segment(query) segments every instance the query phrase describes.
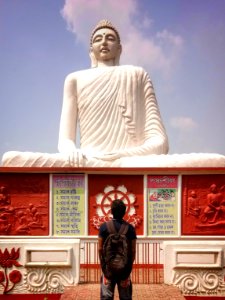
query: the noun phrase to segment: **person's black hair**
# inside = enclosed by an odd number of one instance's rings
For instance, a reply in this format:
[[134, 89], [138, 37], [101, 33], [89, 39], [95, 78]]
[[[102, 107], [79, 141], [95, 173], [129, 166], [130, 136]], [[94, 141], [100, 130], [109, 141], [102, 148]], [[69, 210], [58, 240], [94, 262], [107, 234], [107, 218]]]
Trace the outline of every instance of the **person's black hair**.
[[122, 200], [118, 200], [118, 199], [112, 202], [111, 208], [111, 212], [113, 216], [114, 219], [119, 219], [119, 220], [123, 219], [124, 216], [126, 211], [126, 206]]

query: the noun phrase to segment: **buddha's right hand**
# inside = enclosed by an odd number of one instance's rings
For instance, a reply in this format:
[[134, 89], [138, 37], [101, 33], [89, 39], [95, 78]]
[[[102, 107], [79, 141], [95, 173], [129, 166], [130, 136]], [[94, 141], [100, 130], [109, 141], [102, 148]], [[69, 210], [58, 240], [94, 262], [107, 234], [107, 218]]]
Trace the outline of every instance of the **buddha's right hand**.
[[85, 165], [86, 160], [86, 156], [83, 154], [81, 150], [77, 149], [75, 149], [77, 150], [69, 153], [67, 153], [67, 160], [70, 166], [73, 167], [84, 167]]
[[75, 144], [72, 140], [68, 139], [61, 139], [58, 146], [59, 152], [63, 154], [68, 163], [71, 167], [81, 167], [85, 166], [86, 156], [80, 149], [77, 149]]

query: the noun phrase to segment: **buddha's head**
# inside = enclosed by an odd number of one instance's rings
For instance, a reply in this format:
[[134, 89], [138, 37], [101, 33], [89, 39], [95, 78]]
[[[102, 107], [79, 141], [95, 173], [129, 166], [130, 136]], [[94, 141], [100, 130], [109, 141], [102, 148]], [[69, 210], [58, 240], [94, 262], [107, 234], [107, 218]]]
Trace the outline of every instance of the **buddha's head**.
[[90, 44], [90, 49], [91, 67], [97, 67], [99, 63], [103, 63], [107, 65], [119, 65], [119, 61], [122, 49], [120, 42], [120, 37], [118, 32], [114, 26], [110, 22], [106, 20], [101, 20], [94, 29], [91, 35]]

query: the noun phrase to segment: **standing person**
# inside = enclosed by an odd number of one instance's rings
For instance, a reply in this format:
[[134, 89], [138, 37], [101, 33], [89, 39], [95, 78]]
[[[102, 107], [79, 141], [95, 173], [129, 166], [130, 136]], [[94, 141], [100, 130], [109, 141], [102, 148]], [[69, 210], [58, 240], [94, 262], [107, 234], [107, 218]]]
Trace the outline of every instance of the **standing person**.
[[[111, 212], [113, 216], [113, 220], [106, 222], [102, 224], [99, 230], [99, 236], [98, 240], [99, 250], [99, 256], [103, 273], [101, 279], [101, 300], [114, 300], [114, 295], [115, 287], [117, 284], [120, 300], [132, 300], [132, 283], [130, 277], [130, 275], [135, 257], [136, 251], [136, 239], [137, 239], [135, 230], [133, 226], [127, 222], [123, 220], [126, 210], [126, 206], [122, 200], [113, 200], [111, 207]], [[121, 229], [123, 234], [125, 235], [128, 247], [127, 256], [127, 262], [126, 266], [123, 271], [119, 272], [114, 276], [110, 274], [107, 263], [107, 252], [106, 248], [108, 247], [109, 236], [112, 235], [113, 231], [112, 226], [118, 234], [121, 234]]]

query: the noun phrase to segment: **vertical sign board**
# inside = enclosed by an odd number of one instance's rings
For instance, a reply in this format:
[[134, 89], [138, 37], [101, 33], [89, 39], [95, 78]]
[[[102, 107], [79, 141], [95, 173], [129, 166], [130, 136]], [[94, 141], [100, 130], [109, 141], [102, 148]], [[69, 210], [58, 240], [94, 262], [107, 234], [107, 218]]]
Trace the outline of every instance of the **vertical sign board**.
[[153, 176], [148, 176], [148, 236], [174, 236], [178, 235], [178, 226], [177, 213], [178, 211], [177, 206], [178, 180], [178, 176], [174, 175], [170, 175], [166, 176], [162, 175], [157, 175]]
[[84, 179], [84, 175], [77, 175], [75, 174], [71, 175], [68, 174], [64, 175], [53, 175], [52, 187], [53, 189], [53, 209], [54, 213], [53, 222], [53, 235], [58, 236], [65, 236], [84, 235], [85, 223], [85, 218]]

